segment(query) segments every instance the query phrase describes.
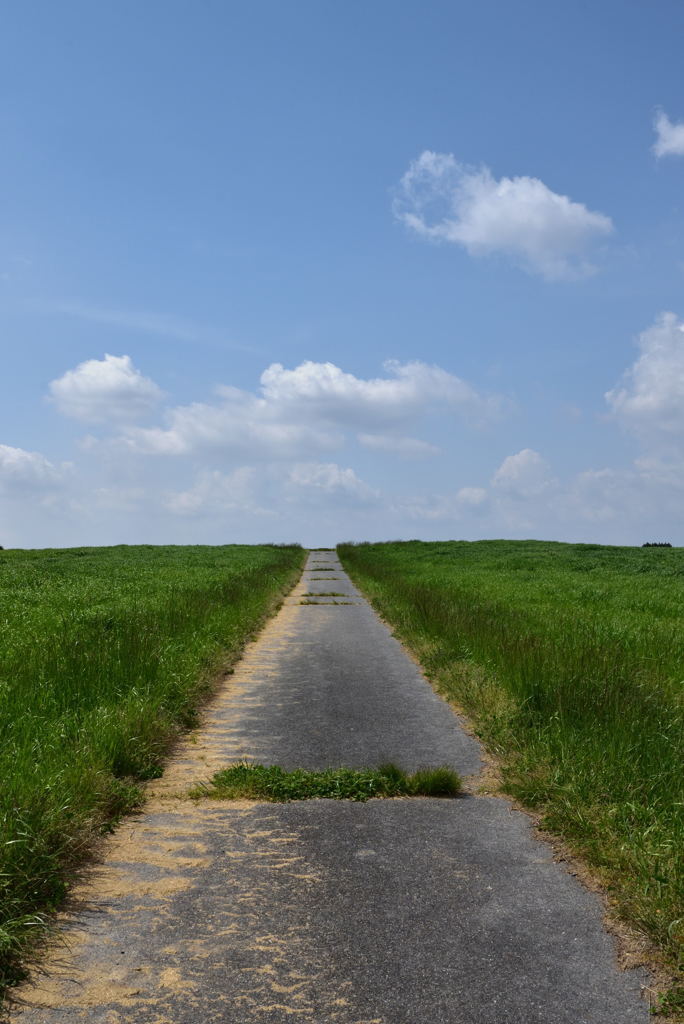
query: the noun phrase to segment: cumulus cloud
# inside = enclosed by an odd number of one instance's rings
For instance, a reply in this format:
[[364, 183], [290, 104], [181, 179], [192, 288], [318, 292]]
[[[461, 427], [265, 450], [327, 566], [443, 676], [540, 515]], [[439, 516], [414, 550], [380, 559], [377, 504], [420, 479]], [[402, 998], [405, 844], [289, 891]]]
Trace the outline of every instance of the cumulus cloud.
[[663, 313], [653, 325], [638, 337], [639, 357], [625, 373], [621, 381], [604, 395], [612, 413], [629, 429], [645, 438], [677, 438], [684, 441], [684, 324], [674, 313]]
[[590, 468], [562, 479], [557, 477], [539, 453], [526, 449], [505, 459], [494, 475], [486, 506], [488, 535], [503, 530], [510, 536], [531, 536], [612, 544], [633, 544], [655, 539], [676, 541], [681, 535], [681, 510], [684, 493], [684, 458], [677, 467], [672, 462], [649, 458], [637, 459], [631, 467], [620, 469], [613, 467]]
[[652, 148], [657, 158], [669, 155], [684, 156], [684, 122], [672, 122], [666, 113], [660, 109], [654, 119], [654, 128], [657, 138]]
[[[208, 450], [222, 451], [241, 458], [297, 459], [343, 446], [348, 431], [361, 431], [364, 437], [390, 436], [437, 406], [461, 414], [473, 423], [491, 418], [501, 406], [496, 398], [479, 395], [469, 384], [441, 368], [418, 362], [385, 364], [386, 377], [362, 380], [331, 363], [304, 362], [291, 371], [276, 363], [262, 373], [260, 393], [256, 394], [231, 387], [219, 387], [214, 403], [195, 403], [169, 410], [164, 427], [130, 429], [125, 442], [136, 450], [154, 454], [185, 455]], [[396, 434], [394, 448], [426, 453], [431, 447], [424, 442], [412, 441]], [[361, 442], [373, 447], [374, 441]], [[385, 449], [393, 442], [386, 440]], [[383, 447], [379, 440], [374, 447]]]
[[614, 229], [610, 218], [549, 189], [541, 180], [527, 176], [495, 178], [487, 167], [473, 168], [459, 163], [453, 155], [425, 151], [411, 164], [401, 180], [393, 204], [395, 216], [424, 239], [460, 244], [473, 256], [501, 253], [511, 257], [525, 269], [549, 279], [570, 278], [594, 269], [583, 256], [591, 242], [608, 234]]
[[388, 375], [384, 378], [362, 379], [343, 371], [332, 363], [304, 362], [293, 370], [284, 369], [280, 363], [272, 364], [261, 376], [262, 393], [267, 401], [298, 408], [336, 423], [352, 424], [356, 426], [394, 423], [404, 421], [430, 403], [443, 404], [469, 411], [485, 412], [492, 403], [475, 392], [466, 382], [439, 367], [416, 361], [403, 364], [389, 359], [383, 365]]
[[211, 451], [227, 454], [234, 458], [250, 457], [260, 459], [297, 458], [303, 451], [319, 451], [333, 448], [343, 444], [342, 435], [285, 417], [280, 409], [252, 395], [232, 389], [223, 389], [217, 403], [195, 403], [174, 408], [167, 413], [165, 427], [137, 428], [126, 433], [126, 443], [135, 450], [150, 454], [182, 456]]
[[296, 464], [289, 472], [288, 482], [295, 490], [334, 496], [345, 496], [364, 502], [378, 498], [378, 492], [361, 480], [352, 468], [343, 468], [334, 463], [305, 462]]
[[60, 466], [56, 466], [40, 453], [0, 444], [0, 488], [4, 493], [32, 491], [50, 489], [61, 483], [70, 468], [70, 464], [64, 463]]
[[553, 482], [548, 464], [539, 453], [531, 449], [527, 448], [505, 458], [494, 474], [491, 485], [501, 493], [518, 498], [536, 498], [549, 488]]
[[127, 421], [138, 419], [150, 413], [156, 406], [162, 396], [162, 392], [152, 380], [143, 376], [134, 366], [129, 356], [114, 356], [106, 354], [103, 360], [92, 359], [84, 362], [49, 384], [50, 394], [57, 407], [64, 415], [88, 422]]
[[608, 467], [588, 469], [560, 479], [541, 455], [532, 449], [524, 449], [504, 459], [494, 474], [489, 488], [463, 487], [454, 494], [405, 496], [392, 502], [392, 522], [398, 522], [406, 535], [412, 535], [411, 521], [420, 524], [418, 536], [531, 537], [616, 544], [633, 544], [655, 539], [678, 541], [681, 537], [681, 511], [684, 494], [684, 456], [678, 465], [652, 458], [638, 459], [633, 466], [623, 469]]

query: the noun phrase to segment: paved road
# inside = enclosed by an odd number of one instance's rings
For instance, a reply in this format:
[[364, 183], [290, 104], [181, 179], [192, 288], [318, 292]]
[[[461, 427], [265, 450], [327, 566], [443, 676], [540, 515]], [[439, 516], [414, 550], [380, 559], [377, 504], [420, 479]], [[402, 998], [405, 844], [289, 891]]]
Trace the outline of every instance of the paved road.
[[549, 847], [533, 837], [528, 819], [502, 799], [468, 796], [454, 800], [405, 799], [358, 804], [324, 800], [281, 805], [240, 802], [192, 802], [183, 798], [189, 786], [236, 759], [247, 758], [286, 766], [369, 765], [392, 759], [406, 768], [448, 763], [467, 776], [480, 771], [479, 749], [353, 586], [332, 552], [311, 552], [302, 581], [241, 662], [209, 712], [204, 728], [187, 742], [151, 792], [146, 812], [126, 822], [109, 844], [104, 862], [91, 870], [62, 919], [63, 944], [45, 966], [45, 974], [20, 992], [23, 1003], [12, 1015], [17, 1024], [126, 1023], [139, 1024], [285, 1024], [630, 1024], [651, 1019], [638, 991], [646, 976], [617, 969], [612, 939], [602, 929], [600, 904], [552, 858]]

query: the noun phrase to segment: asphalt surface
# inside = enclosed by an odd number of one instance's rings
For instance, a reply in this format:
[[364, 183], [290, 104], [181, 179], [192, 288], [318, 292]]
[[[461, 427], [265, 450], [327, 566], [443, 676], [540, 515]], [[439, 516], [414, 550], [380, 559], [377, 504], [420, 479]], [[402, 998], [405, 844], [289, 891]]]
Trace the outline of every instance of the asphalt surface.
[[33, 983], [22, 988], [12, 1021], [34, 1024], [139, 1022], [143, 1024], [230, 1024], [302, 1022], [321, 1024], [642, 1024], [651, 1019], [638, 991], [648, 980], [643, 972], [618, 970], [612, 938], [603, 930], [599, 900], [553, 859], [550, 847], [534, 837], [528, 817], [498, 798], [374, 800], [364, 804], [323, 800], [283, 804], [186, 800], [187, 788], [242, 757], [289, 767], [362, 766], [393, 760], [407, 769], [446, 763], [468, 776], [481, 770], [479, 748], [345, 576], [333, 552], [312, 552], [301, 582], [223, 687], [201, 731], [183, 746], [162, 779], [153, 786], [145, 812], [127, 821], [108, 844], [102, 863], [91, 869], [61, 919], [61, 940]]

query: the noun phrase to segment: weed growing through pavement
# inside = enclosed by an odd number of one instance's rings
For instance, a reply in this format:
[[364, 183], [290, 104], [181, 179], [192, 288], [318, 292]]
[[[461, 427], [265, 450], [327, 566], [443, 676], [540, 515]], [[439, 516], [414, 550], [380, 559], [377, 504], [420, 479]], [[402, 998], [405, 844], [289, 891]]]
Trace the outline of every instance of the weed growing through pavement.
[[362, 801], [377, 797], [422, 796], [437, 797], [455, 797], [461, 790], [461, 781], [456, 772], [446, 766], [420, 770], [410, 775], [393, 764], [387, 764], [375, 769], [332, 768], [320, 771], [293, 770], [287, 771], [278, 766], [266, 766], [259, 764], [239, 763], [215, 774], [210, 785], [202, 784], [193, 789], [190, 794], [193, 798], [236, 799], [248, 799], [281, 802], [322, 798]]
[[303, 598], [312, 597], [347, 597], [350, 595], [340, 592], [331, 591], [323, 592], [312, 592], [308, 591], [302, 595]]

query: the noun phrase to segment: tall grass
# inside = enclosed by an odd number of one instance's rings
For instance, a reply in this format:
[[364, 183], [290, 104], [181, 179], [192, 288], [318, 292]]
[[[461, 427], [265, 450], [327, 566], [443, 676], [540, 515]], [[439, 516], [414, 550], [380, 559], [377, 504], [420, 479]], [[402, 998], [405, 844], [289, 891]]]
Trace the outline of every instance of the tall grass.
[[259, 622], [300, 569], [305, 555], [300, 547], [124, 547], [0, 553], [0, 940], [0, 988], [21, 978], [19, 958], [43, 923], [43, 914], [60, 903], [74, 867], [91, 846], [95, 836], [140, 799], [139, 781], [159, 775], [164, 756], [179, 730], [194, 723], [196, 706], [208, 689], [211, 674], [234, 659]]
[[[684, 549], [639, 549], [529, 542], [343, 544], [337, 549], [346, 568], [415, 652], [440, 689], [470, 712], [483, 738], [502, 758], [506, 789], [528, 805], [543, 810], [545, 826], [561, 834], [605, 876], [623, 915], [649, 934], [682, 972], [684, 934]], [[672, 1007], [682, 997], [671, 992]]]

